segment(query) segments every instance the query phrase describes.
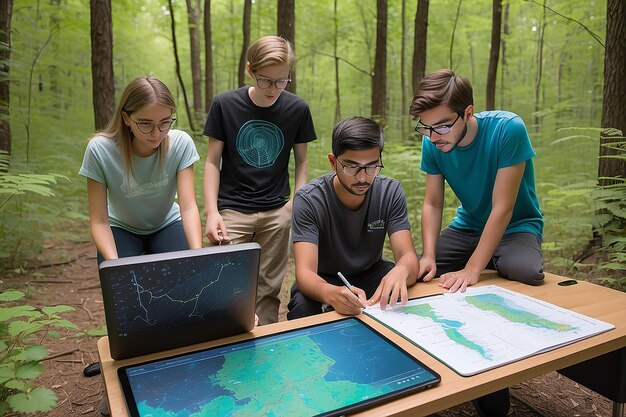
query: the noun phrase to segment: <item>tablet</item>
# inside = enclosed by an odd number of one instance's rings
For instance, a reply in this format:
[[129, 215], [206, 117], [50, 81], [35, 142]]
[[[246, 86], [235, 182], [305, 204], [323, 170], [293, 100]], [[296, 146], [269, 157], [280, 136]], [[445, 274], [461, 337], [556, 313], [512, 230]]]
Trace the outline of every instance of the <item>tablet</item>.
[[118, 368], [118, 373], [130, 415], [134, 417], [161, 416], [189, 417], [203, 415], [238, 416], [341, 416], [439, 384], [440, 376], [356, 317], [314, 325], [167, 358]]

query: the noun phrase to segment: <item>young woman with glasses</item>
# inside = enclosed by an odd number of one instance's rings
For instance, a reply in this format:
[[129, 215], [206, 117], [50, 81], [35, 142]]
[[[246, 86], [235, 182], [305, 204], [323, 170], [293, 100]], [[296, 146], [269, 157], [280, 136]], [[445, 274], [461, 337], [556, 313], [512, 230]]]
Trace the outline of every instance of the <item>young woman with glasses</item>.
[[[202, 247], [202, 237], [201, 224], [195, 196], [193, 165], [199, 158], [193, 139], [186, 132], [171, 129], [174, 122], [176, 108], [173, 96], [165, 84], [153, 77], [140, 77], [132, 81], [125, 89], [112, 119], [104, 129], [95, 133], [88, 144], [79, 174], [87, 178], [91, 234], [98, 252], [98, 261], [150, 253], [157, 253]], [[178, 194], [178, 204], [174, 201]]]
[[261, 325], [278, 321], [279, 292], [287, 271], [289, 238], [291, 221], [291, 196], [288, 166], [292, 149], [295, 157], [295, 190], [307, 183], [307, 143], [317, 138], [307, 102], [284, 90], [289, 83], [295, 57], [292, 45], [286, 39], [276, 36], [266, 36], [255, 41], [247, 51], [247, 73], [253, 84], [219, 94], [214, 99], [207, 118], [204, 133], [209, 139], [208, 154], [205, 166], [204, 181], [205, 212], [206, 216], [205, 234], [213, 244], [257, 241], [261, 245], [263, 253], [260, 268], [259, 285], [257, 295], [257, 311]]

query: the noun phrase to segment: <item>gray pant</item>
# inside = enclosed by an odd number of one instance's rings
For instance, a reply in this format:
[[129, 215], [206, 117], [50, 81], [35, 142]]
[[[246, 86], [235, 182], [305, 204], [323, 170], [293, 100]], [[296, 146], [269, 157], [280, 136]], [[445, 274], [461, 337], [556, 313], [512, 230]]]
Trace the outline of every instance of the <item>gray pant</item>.
[[[532, 233], [514, 233], [503, 236], [486, 268], [495, 269], [499, 275], [505, 278], [531, 285], [540, 285], [544, 280], [541, 240]], [[436, 253], [437, 277], [445, 273], [463, 269], [479, 243], [480, 236], [448, 227], [442, 231], [437, 243]]]

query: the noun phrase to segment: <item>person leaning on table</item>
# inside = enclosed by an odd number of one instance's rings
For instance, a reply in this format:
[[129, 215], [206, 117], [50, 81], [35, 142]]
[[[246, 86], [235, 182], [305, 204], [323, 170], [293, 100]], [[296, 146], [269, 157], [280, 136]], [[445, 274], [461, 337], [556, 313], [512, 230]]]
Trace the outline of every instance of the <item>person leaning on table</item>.
[[[381, 308], [401, 302], [405, 303], [408, 297], [407, 286], [415, 284], [419, 266], [411, 235], [405, 196], [399, 180], [378, 175], [383, 167], [382, 156], [384, 141], [383, 131], [377, 123], [364, 117], [352, 117], [339, 122], [332, 132], [332, 152], [327, 156], [333, 173], [315, 179], [295, 193], [292, 221], [292, 237], [297, 280], [292, 289], [288, 320], [320, 313], [332, 308], [339, 313], [349, 315], [359, 314], [363, 307], [380, 303]], [[385, 239], [388, 234], [395, 263], [383, 259], [382, 255]], [[353, 284], [351, 291], [337, 276], [339, 271]]]
[[[87, 145], [79, 174], [87, 178], [87, 193], [88, 197], [91, 235], [96, 247], [98, 265], [104, 260], [140, 255], [202, 248], [201, 223], [195, 195], [193, 165], [199, 158], [194, 142], [186, 132], [172, 128], [175, 118], [176, 106], [174, 98], [167, 86], [155, 77], [138, 77], [129, 83], [122, 94], [117, 108], [109, 124], [103, 129], [95, 133]], [[102, 372], [98, 361], [83, 368], [84, 376], [93, 376]], [[109, 412], [106, 394], [100, 405], [102, 413]]]
[[[415, 130], [423, 135], [421, 169], [426, 172], [426, 189], [422, 213], [422, 229], [423, 251], [420, 261], [419, 277], [427, 281], [439, 276], [439, 285], [451, 292], [462, 291], [478, 282], [480, 274], [485, 267], [495, 269], [501, 277], [533, 285], [540, 285], [544, 278], [541, 245], [543, 222], [535, 189], [533, 162], [534, 152], [523, 120], [514, 113], [503, 111], [474, 112], [472, 87], [468, 80], [448, 69], [442, 69], [426, 76], [417, 86], [409, 113], [418, 120]], [[508, 388], [474, 400], [479, 416], [506, 416], [510, 407]], [[444, 189], [446, 181], [461, 202], [457, 215], [449, 226], [440, 233], [444, 200]]]

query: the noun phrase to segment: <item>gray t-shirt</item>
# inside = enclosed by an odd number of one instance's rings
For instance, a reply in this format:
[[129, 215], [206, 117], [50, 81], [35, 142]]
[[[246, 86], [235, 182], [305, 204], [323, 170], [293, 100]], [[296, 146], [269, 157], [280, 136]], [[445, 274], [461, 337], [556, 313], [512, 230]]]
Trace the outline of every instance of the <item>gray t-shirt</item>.
[[169, 139], [169, 148], [162, 164], [158, 152], [146, 158], [133, 155], [133, 172], [127, 181], [124, 171], [124, 162], [116, 141], [102, 136], [96, 136], [89, 141], [79, 174], [107, 186], [108, 210], [110, 225], [123, 228], [131, 232], [142, 235], [153, 233], [181, 219], [179, 205], [174, 201], [177, 190], [177, 173], [190, 166], [200, 158], [192, 139], [185, 131], [171, 130], [168, 135]]
[[311, 242], [318, 246], [318, 274], [335, 275], [339, 271], [348, 276], [364, 271], [381, 259], [386, 233], [390, 235], [401, 230], [410, 230], [410, 224], [408, 219], [406, 199], [399, 180], [383, 176], [376, 177], [366, 195], [363, 205], [356, 211], [348, 210], [338, 198], [333, 187], [333, 173], [315, 179], [297, 191], [294, 197], [292, 223], [292, 242]]

